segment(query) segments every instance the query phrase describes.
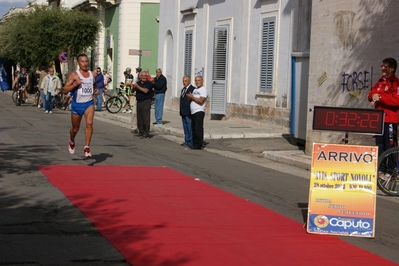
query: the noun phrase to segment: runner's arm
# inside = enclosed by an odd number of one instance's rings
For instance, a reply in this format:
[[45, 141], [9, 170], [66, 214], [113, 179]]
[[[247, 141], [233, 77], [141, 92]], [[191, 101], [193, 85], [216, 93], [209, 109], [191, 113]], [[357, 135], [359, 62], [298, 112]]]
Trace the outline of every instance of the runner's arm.
[[75, 71], [74, 73], [70, 74], [63, 88], [62, 89], [62, 93], [65, 94], [66, 94], [71, 91], [77, 86], [81, 84], [81, 82], [79, 78], [76, 73]]

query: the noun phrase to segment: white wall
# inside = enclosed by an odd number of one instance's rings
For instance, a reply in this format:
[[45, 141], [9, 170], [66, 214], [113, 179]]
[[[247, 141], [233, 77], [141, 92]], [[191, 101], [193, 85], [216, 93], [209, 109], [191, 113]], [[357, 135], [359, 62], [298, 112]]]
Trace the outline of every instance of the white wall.
[[[373, 85], [381, 75], [380, 66], [383, 59], [389, 57], [399, 58], [399, 51], [397, 47], [399, 36], [396, 32], [399, 19], [396, 12], [399, 8], [399, 1], [381, 0], [372, 0], [368, 1], [356, 0], [349, 1], [345, 0], [336, 0], [334, 1], [313, 1], [312, 29], [309, 84], [308, 109], [316, 105], [339, 106], [345, 107], [370, 108], [367, 99], [368, 92]], [[344, 132], [312, 131], [313, 113], [309, 111], [307, 119], [307, 133], [306, 150], [309, 154], [313, 142], [340, 143], [344, 136]], [[373, 141], [371, 136], [358, 135], [349, 133], [349, 144], [369, 143]], [[319, 86], [318, 79], [324, 71], [328, 74], [325, 82]], [[353, 79], [356, 75], [361, 78]]]
[[[203, 74], [208, 92], [212, 86], [213, 31], [216, 26], [229, 25], [229, 46], [227, 96], [227, 102], [232, 103], [255, 106], [260, 105], [281, 109], [282, 103], [286, 98], [286, 107], [290, 107], [292, 37], [292, 11], [293, 7], [290, 0], [269, 0], [265, 1], [253, 0], [246, 1], [238, 0], [231, 0], [197, 1], [187, 0], [173, 1], [161, 0], [160, 17], [159, 63], [166, 71], [166, 66], [171, 63], [165, 61], [168, 57], [165, 53], [167, 31], [172, 32], [174, 45], [173, 54], [173, 74], [164, 71], [166, 76], [170, 75], [169, 97], [178, 97], [181, 87], [181, 79], [183, 75], [184, 57], [184, 38], [186, 29], [194, 29], [193, 44], [193, 74]], [[276, 16], [277, 32], [274, 83], [274, 93], [265, 95], [259, 92], [260, 76], [261, 24], [263, 18], [271, 15]], [[180, 11], [196, 7], [197, 14], [183, 16]], [[171, 102], [167, 100], [166, 105]]]

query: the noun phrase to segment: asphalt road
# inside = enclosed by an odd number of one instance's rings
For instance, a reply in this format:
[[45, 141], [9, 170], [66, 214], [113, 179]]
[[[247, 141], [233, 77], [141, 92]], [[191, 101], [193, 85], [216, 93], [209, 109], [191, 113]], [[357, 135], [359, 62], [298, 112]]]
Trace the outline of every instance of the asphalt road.
[[[70, 126], [70, 114], [66, 111], [55, 110], [53, 114], [44, 114], [43, 110], [28, 104], [18, 107], [13, 104], [9, 93], [0, 93], [0, 265], [128, 265], [122, 256], [100, 235], [87, 218], [66, 199], [36, 168], [41, 165], [61, 164], [82, 165], [123, 165], [166, 166], [252, 201], [302, 223], [306, 220], [309, 185], [309, 172], [286, 165], [275, 163], [259, 156], [261, 145], [274, 145], [291, 149], [296, 149], [284, 139], [246, 140], [210, 140], [206, 151], [188, 150], [178, 144], [182, 141], [175, 137], [154, 133], [151, 139], [139, 139], [127, 128], [95, 119], [91, 150], [93, 155], [92, 159], [83, 159], [83, 137], [84, 123], [76, 141], [76, 155], [70, 155], [67, 150], [68, 133]], [[399, 244], [398, 207], [399, 199], [378, 196], [377, 204], [376, 239], [342, 237], [343, 240], [399, 263]]]

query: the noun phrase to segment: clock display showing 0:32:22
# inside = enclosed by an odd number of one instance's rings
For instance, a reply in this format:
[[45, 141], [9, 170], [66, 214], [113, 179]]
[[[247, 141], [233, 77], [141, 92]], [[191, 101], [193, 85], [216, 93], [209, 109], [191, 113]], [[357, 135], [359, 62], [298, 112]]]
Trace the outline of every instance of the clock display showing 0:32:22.
[[347, 131], [363, 133], [368, 133], [381, 134], [382, 132], [383, 120], [384, 114], [382, 110], [369, 109], [343, 108], [339, 107], [335, 107], [315, 106], [314, 110], [314, 114], [313, 129], [320, 130]]
[[360, 115], [356, 112], [344, 112], [340, 111], [339, 113], [328, 111], [326, 114], [326, 119], [325, 124], [328, 126], [334, 126], [335, 123], [340, 127], [354, 127], [358, 126], [362, 128], [366, 128], [377, 129], [379, 124], [380, 117], [378, 114], [362, 113]]

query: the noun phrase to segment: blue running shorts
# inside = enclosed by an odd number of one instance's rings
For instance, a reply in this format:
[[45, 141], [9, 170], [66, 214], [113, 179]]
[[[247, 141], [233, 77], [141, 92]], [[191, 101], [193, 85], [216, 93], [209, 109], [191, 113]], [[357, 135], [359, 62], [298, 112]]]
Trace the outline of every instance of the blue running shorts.
[[71, 113], [75, 115], [83, 116], [87, 108], [91, 107], [92, 105], [94, 108], [94, 101], [90, 101], [85, 103], [80, 103], [72, 102], [71, 107]]

